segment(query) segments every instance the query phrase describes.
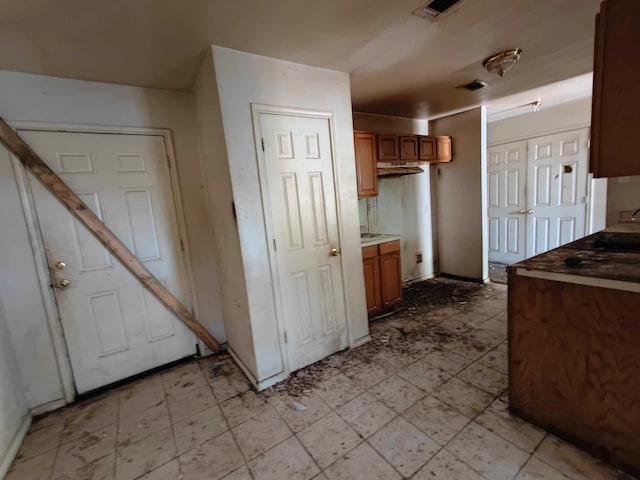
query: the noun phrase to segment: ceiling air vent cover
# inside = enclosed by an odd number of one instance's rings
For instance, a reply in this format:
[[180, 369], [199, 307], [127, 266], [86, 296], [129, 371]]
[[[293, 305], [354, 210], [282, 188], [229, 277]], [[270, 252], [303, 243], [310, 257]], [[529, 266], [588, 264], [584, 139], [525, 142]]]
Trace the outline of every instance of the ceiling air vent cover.
[[462, 0], [434, 0], [417, 9], [412, 13], [415, 15], [422, 18], [434, 18], [443, 13], [444, 13]]
[[472, 91], [478, 90], [484, 88], [489, 85], [488, 84], [488, 83], [476, 79], [466, 84], [460, 86], [456, 88], [460, 88], [465, 89]]

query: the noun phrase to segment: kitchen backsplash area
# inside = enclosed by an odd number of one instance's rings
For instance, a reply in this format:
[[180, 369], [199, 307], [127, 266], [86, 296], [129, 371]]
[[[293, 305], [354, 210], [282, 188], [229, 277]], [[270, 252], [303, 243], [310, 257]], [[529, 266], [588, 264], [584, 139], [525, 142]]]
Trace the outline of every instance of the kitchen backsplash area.
[[628, 221], [632, 213], [635, 209], [640, 208], [640, 176], [629, 176], [625, 177], [608, 178], [607, 204], [607, 227], [623, 221]]

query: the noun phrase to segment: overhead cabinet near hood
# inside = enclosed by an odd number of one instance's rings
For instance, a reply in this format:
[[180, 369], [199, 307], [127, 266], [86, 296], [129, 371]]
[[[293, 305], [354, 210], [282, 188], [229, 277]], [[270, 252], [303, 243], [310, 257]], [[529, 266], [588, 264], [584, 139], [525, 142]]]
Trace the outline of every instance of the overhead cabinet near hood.
[[450, 162], [452, 158], [452, 140], [450, 136], [430, 136], [378, 133], [355, 131], [354, 136], [355, 155], [358, 186], [358, 198], [373, 197], [378, 196], [378, 176], [397, 176], [421, 173], [424, 171], [415, 164], [424, 164]]

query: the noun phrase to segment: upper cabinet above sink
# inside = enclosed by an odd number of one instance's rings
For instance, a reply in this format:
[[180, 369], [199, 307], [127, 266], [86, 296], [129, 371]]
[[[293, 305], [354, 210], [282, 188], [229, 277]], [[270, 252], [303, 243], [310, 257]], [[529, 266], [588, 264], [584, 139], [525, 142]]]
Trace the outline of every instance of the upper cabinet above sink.
[[640, 55], [640, 0], [608, 0], [602, 3], [601, 10], [596, 19], [596, 32], [592, 105], [591, 146], [591, 169], [595, 177], [611, 177], [640, 175], [640, 142], [635, 140], [640, 124], [640, 92], [638, 88], [638, 59]]
[[387, 168], [379, 168], [387, 174], [388, 170], [397, 169], [394, 175], [401, 175], [421, 173], [420, 169], [413, 167], [404, 169], [399, 167], [408, 164], [424, 164], [450, 162], [453, 158], [452, 151], [452, 140], [450, 136], [430, 136], [395, 134], [354, 131], [354, 138], [357, 178], [358, 184], [358, 198], [373, 197], [378, 196], [378, 163], [395, 166], [391, 169]]

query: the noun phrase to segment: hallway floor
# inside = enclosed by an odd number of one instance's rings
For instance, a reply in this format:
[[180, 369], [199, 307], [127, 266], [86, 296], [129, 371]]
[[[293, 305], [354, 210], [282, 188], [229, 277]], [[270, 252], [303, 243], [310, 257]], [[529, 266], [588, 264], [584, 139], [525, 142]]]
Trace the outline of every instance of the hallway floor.
[[255, 393], [228, 355], [191, 361], [41, 418], [34, 423], [6, 480], [130, 480], [134, 479], [159, 480], [331, 479], [500, 480], [514, 479], [599, 480], [630, 478], [558, 438], [509, 414], [507, 407], [506, 285], [483, 286], [442, 279], [414, 284], [408, 291], [401, 311], [371, 324], [372, 341], [356, 350], [342, 352], [294, 374], [290, 379], [263, 393]]

